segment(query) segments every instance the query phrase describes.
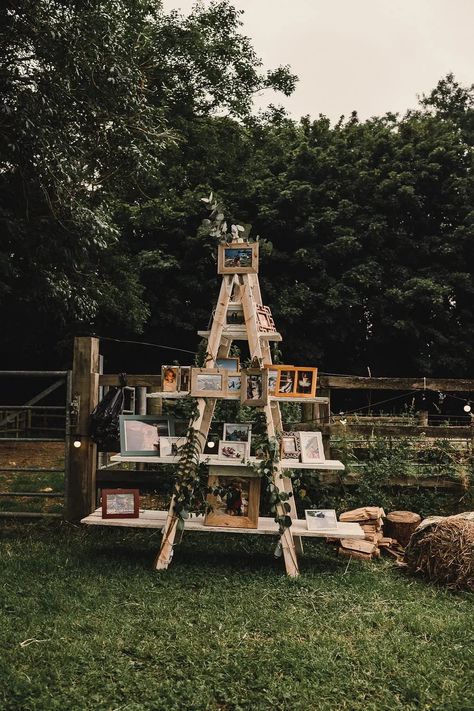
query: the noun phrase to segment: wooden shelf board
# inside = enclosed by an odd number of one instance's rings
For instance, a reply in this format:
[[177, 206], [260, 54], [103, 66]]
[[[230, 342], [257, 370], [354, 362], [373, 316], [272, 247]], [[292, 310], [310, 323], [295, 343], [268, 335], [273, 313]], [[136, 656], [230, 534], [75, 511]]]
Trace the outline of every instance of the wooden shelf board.
[[[140, 518], [122, 519], [103, 519], [100, 508], [88, 516], [82, 519], [81, 523], [88, 525], [111, 526], [138, 528], [151, 528], [162, 529], [165, 523], [168, 512], [155, 510], [140, 510]], [[272, 518], [260, 517], [257, 529], [205, 526], [203, 516], [193, 516], [185, 521], [185, 531], [199, 531], [207, 533], [227, 533], [265, 535], [278, 535], [278, 526]], [[364, 530], [356, 523], [338, 523], [337, 529], [314, 530], [308, 531], [306, 520], [298, 519], [293, 521], [291, 528], [293, 535], [303, 537], [330, 538], [345, 538], [364, 539]]]
[[[326, 460], [325, 462], [308, 464], [291, 460], [281, 460], [282, 469], [306, 469], [319, 470], [340, 471], [344, 470], [344, 465], [338, 460]], [[125, 456], [117, 454], [110, 457], [110, 461], [119, 463], [132, 462], [139, 462], [151, 464], [177, 464], [178, 460], [176, 457], [140, 456]], [[214, 455], [201, 455], [201, 462], [207, 463], [214, 466], [236, 466], [241, 467], [247, 464], [252, 465], [257, 465], [262, 461], [252, 456], [244, 462], [225, 459], [220, 459]]]
[[[329, 403], [329, 398], [325, 397], [315, 397], [311, 398], [305, 397], [285, 397], [269, 396], [269, 402], [293, 402], [327, 404]], [[189, 396], [190, 392], [154, 392], [152, 393], [147, 393], [145, 397], [152, 399], [158, 398], [161, 399], [181, 399]], [[226, 395], [224, 396], [217, 396], [216, 399], [240, 400], [240, 395]]]
[[[223, 330], [222, 337], [229, 339], [236, 340], [248, 341], [248, 334], [245, 325], [243, 328], [235, 329], [226, 328]], [[280, 342], [283, 340], [281, 334], [277, 332], [259, 332], [258, 337], [269, 341]], [[210, 331], [198, 331], [197, 335], [203, 338], [209, 339]]]

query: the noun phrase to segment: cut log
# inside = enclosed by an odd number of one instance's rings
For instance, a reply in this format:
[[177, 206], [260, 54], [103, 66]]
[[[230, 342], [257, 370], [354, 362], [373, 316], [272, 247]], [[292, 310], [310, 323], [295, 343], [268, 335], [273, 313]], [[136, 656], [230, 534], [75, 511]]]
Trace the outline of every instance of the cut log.
[[388, 537], [383, 537], [383, 536], [379, 539], [378, 540], [377, 545], [380, 547], [387, 547], [392, 545], [393, 543], [393, 539]]
[[367, 507], [363, 507], [353, 510], [341, 513], [338, 519], [342, 522], [355, 522], [368, 521], [384, 517], [385, 513], [382, 508], [374, 506]]
[[385, 532], [387, 536], [397, 539], [402, 546], [406, 547], [413, 533], [421, 521], [421, 516], [416, 513], [408, 511], [393, 511], [387, 515], [385, 523]]
[[341, 539], [340, 543], [343, 548], [347, 550], [356, 551], [371, 554], [376, 550], [377, 546], [373, 543], [363, 540], [345, 539]]

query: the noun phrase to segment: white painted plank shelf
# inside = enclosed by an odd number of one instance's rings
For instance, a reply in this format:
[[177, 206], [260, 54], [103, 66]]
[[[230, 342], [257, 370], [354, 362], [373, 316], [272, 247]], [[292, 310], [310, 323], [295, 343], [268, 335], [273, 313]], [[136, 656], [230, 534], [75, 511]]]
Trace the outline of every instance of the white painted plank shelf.
[[[163, 529], [168, 512], [161, 510], [140, 510], [140, 518], [120, 519], [103, 519], [100, 508], [88, 516], [82, 519], [81, 523], [89, 525]], [[263, 535], [278, 535], [278, 526], [272, 518], [264, 517], [259, 517], [257, 529], [208, 526], [204, 525], [204, 517], [200, 515], [191, 517], [185, 521], [185, 530], [192, 531], [199, 531], [207, 533], [229, 533]], [[365, 535], [363, 530], [358, 523], [344, 523], [338, 522], [336, 529], [307, 530], [306, 520], [298, 519], [293, 521], [291, 528], [292, 533], [296, 536], [322, 538], [351, 538], [363, 540]]]
[[[295, 397], [297, 396], [285, 397], [269, 396], [269, 402], [295, 402], [302, 403], [325, 404], [329, 404], [329, 398], [325, 397], [315, 397], [311, 398], [307, 397]], [[188, 392], [155, 392], [146, 394], [146, 399], [180, 399], [189, 397], [190, 393]], [[218, 398], [218, 396], [214, 399], [240, 400], [241, 398], [240, 394], [234, 395], [227, 394]]]
[[[281, 460], [282, 467], [285, 469], [304, 469], [317, 470], [344, 471], [344, 464], [338, 460], [327, 460], [323, 462], [309, 464], [286, 459], [288, 460]], [[138, 462], [152, 464], [177, 464], [179, 460], [175, 457], [143, 456], [125, 456], [118, 454], [110, 456], [110, 461], [115, 463]], [[212, 455], [201, 455], [201, 462], [215, 466], [235, 466], [258, 465], [261, 460], [251, 457], [243, 462], [239, 460], [235, 461], [227, 459], [220, 459]]]

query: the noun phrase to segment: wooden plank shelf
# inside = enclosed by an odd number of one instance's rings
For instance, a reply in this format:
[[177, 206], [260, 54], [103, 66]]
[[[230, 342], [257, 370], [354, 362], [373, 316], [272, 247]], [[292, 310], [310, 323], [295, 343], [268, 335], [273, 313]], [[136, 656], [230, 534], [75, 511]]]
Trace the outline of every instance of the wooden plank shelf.
[[[269, 396], [269, 401], [284, 402], [293, 402], [319, 404], [329, 404], [329, 398], [325, 397], [315, 397], [311, 398], [307, 397], [287, 397]], [[190, 392], [154, 392], [145, 394], [147, 399], [182, 399], [190, 396]], [[222, 396], [217, 396], [213, 399], [239, 400], [241, 399], [240, 395], [229, 395], [227, 394]]]
[[[139, 518], [121, 519], [103, 519], [100, 507], [99, 508], [90, 515], [82, 519], [81, 523], [88, 525], [129, 527], [138, 528], [149, 528], [162, 529], [169, 511], [159, 510], [140, 510]], [[265, 535], [279, 535], [279, 528], [273, 518], [259, 517], [258, 522], [258, 528], [254, 529], [210, 526], [204, 525], [204, 517], [200, 515], [191, 517], [185, 521], [185, 531], [199, 531], [207, 533], [227, 533]], [[363, 530], [358, 523], [338, 523], [336, 529], [307, 530], [306, 520], [294, 519], [290, 530], [294, 536], [321, 538], [351, 538], [363, 540], [365, 535]]]
[[[248, 341], [248, 334], [244, 325], [240, 327], [225, 327], [222, 333], [222, 337], [234, 340]], [[258, 337], [266, 341], [281, 342], [282, 338], [281, 334], [277, 332], [258, 332]], [[207, 330], [208, 331], [198, 331], [197, 334], [203, 338], [209, 339], [211, 331]]]
[[[344, 471], [344, 464], [338, 460], [328, 460], [318, 463], [304, 463], [286, 459], [280, 462], [283, 469], [304, 469], [315, 470]], [[138, 462], [152, 464], [178, 464], [178, 457], [142, 456], [125, 456], [117, 454], [110, 457], [110, 461], [115, 463]], [[252, 456], [243, 462], [238, 460], [234, 461], [226, 459], [220, 459], [214, 455], [201, 455], [201, 462], [214, 466], [229, 466], [240, 467], [248, 465], [257, 465], [262, 461]]]

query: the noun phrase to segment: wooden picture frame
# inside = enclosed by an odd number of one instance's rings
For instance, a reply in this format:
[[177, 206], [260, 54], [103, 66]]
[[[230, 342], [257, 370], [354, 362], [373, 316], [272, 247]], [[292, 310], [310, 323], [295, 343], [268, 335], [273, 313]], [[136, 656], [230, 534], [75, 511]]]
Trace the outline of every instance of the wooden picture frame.
[[191, 396], [196, 397], [200, 397], [221, 398], [226, 396], [227, 390], [227, 371], [225, 369], [211, 368], [191, 368]]
[[176, 392], [179, 390], [180, 372], [180, 366], [173, 366], [163, 365], [161, 369], [162, 387], [162, 392]]
[[337, 530], [337, 523], [336, 510], [307, 509], [305, 512], [306, 521], [308, 530]]
[[322, 436], [321, 432], [298, 431], [300, 441], [301, 455], [301, 462], [309, 464], [314, 463], [316, 464], [325, 462], [325, 457]]
[[234, 372], [240, 372], [240, 357], [226, 357], [224, 358], [215, 358], [215, 367], [219, 369], [223, 369]]
[[307, 368], [297, 367], [297, 370], [294, 395], [299, 398], [314, 398], [316, 394], [317, 379], [318, 369], [313, 367]]
[[239, 467], [236, 467], [236, 473], [231, 475], [209, 474], [208, 485], [211, 490], [207, 498], [208, 505], [213, 508], [206, 514], [203, 525], [219, 527], [258, 529], [258, 520], [260, 496], [260, 478], [239, 473]]
[[252, 423], [223, 423], [223, 440], [227, 442], [251, 442]]
[[275, 396], [279, 398], [286, 397], [290, 398], [294, 396], [297, 374], [297, 369], [295, 366], [279, 365], [275, 367], [278, 371], [278, 375], [275, 393]]
[[102, 519], [118, 519], [139, 518], [139, 489], [122, 489], [102, 489]]
[[181, 366], [179, 370], [179, 392], [190, 392], [191, 384], [191, 366]]
[[268, 370], [265, 368], [249, 368], [242, 370], [241, 404], [244, 406], [263, 407], [268, 403]]
[[219, 440], [218, 455], [219, 460], [237, 461], [243, 463], [248, 459], [249, 453], [249, 443], [240, 441], [230, 441], [230, 442]]
[[269, 333], [276, 331], [275, 323], [272, 316], [270, 307], [262, 305], [256, 305], [257, 326], [259, 331]]
[[267, 364], [263, 366], [268, 370], [268, 396], [276, 396], [276, 390], [278, 379], [278, 366], [271, 364]]
[[232, 243], [220, 243], [218, 246], [218, 274], [239, 274], [258, 273], [258, 269], [259, 247], [258, 242], [234, 242]]
[[174, 436], [174, 419], [167, 416], [153, 415], [120, 415], [120, 434], [121, 456], [159, 456], [159, 438], [162, 436]]
[[227, 380], [226, 391], [227, 397], [236, 396], [234, 397], [240, 398], [242, 389], [242, 376], [241, 372], [227, 372]]
[[287, 460], [292, 459], [298, 461], [300, 460], [301, 452], [300, 440], [297, 432], [282, 432], [281, 435], [280, 458]]

